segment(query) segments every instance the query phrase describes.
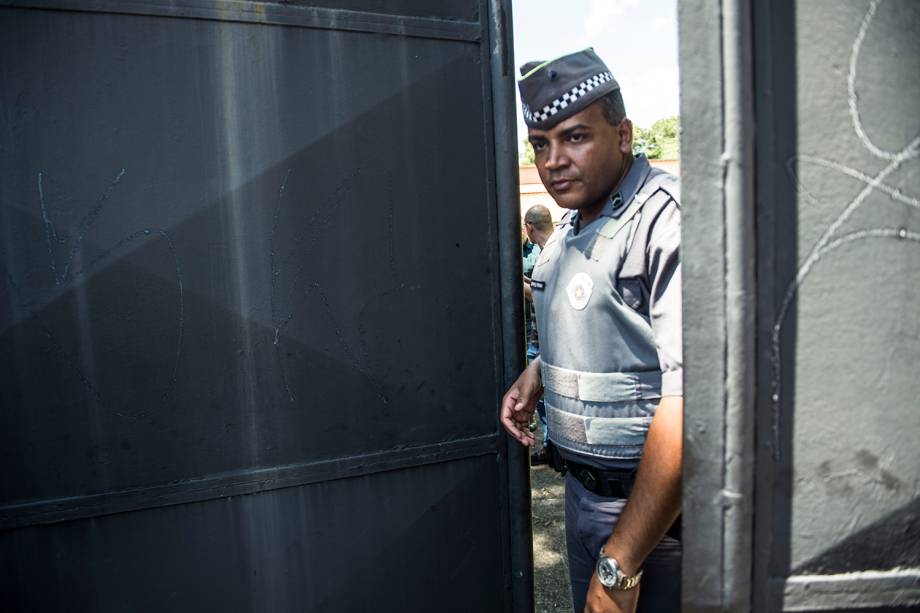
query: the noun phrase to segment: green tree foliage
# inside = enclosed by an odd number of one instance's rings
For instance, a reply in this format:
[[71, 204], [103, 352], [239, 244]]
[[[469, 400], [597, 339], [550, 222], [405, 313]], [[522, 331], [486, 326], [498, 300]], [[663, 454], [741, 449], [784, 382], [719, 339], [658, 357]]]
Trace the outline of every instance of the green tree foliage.
[[680, 155], [679, 142], [679, 117], [674, 116], [657, 120], [647, 129], [636, 126], [634, 130], [634, 153], [644, 152], [649, 159], [679, 159]]
[[526, 138], [522, 140], [522, 145], [519, 149], [519, 165], [530, 164], [535, 164], [535, 154], [531, 143]]
[[668, 139], [676, 139], [679, 135], [679, 119], [676, 115], [671, 117], [657, 120], [651, 125], [651, 130], [662, 137]]
[[660, 159], [662, 152], [662, 148], [657, 139], [656, 135], [651, 130], [635, 126], [634, 129], [633, 141], [634, 153], [645, 153], [646, 157], [650, 159]]

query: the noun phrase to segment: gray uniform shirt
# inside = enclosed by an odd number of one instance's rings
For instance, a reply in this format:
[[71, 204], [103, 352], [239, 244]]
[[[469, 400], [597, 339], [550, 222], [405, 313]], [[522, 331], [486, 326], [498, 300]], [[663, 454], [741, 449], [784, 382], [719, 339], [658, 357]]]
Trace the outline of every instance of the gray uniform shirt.
[[[637, 156], [617, 192], [609, 199], [599, 217], [583, 226], [577, 211], [562, 222], [547, 243], [533, 271], [533, 289], [541, 346], [549, 435], [565, 457], [603, 468], [636, 464], [641, 454], [648, 426], [662, 395], [682, 396], [681, 305], [679, 248], [680, 228], [679, 186], [675, 177], [651, 168], [644, 156]], [[623, 270], [628, 258], [640, 264], [637, 271]], [[644, 247], [644, 254], [629, 253], [633, 246]]]

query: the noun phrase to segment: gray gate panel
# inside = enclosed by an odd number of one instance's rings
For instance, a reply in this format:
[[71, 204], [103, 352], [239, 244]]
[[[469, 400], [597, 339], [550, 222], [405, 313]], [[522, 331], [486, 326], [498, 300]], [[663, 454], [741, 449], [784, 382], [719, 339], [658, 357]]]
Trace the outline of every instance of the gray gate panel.
[[[4, 482], [4, 500], [15, 500], [98, 492], [236, 469], [289, 463], [476, 436], [496, 430], [493, 409], [497, 387], [489, 322], [494, 288], [482, 137], [482, 108], [454, 95], [454, 91], [480, 91], [477, 46], [354, 34], [156, 18], [73, 15], [65, 27], [49, 13], [21, 13], [1, 54], [19, 60], [6, 68], [4, 106], [23, 112], [4, 150], [4, 226], [11, 308], [3, 325], [4, 371], [15, 374], [4, 388], [5, 406], [13, 409], [1, 448], [17, 479]], [[41, 49], [35, 30], [50, 28], [58, 50]], [[98, 49], [92, 56], [81, 52], [89, 38]], [[15, 88], [34, 72], [45, 78]], [[309, 66], [286, 58], [314, 58]]]
[[[512, 105], [505, 93], [493, 100], [491, 91], [513, 77], [490, 70], [510, 64], [500, 36], [509, 3], [449, 2], [428, 10], [422, 3], [362, 2], [333, 7], [191, 0], [179, 3], [29, 2], [0, 10], [0, 289], [0, 465], [0, 554], [22, 568], [2, 586], [24, 608], [145, 609], [312, 610], [429, 609], [432, 595], [452, 594], [448, 610], [527, 610], [530, 573], [522, 454], [512, 475], [495, 415], [507, 374], [520, 366], [519, 325], [502, 321], [503, 301], [519, 300], [519, 244], [496, 229], [517, 208], [507, 179], [495, 176], [496, 157], [513, 159], [515, 137], [493, 132], [493, 113], [507, 123]], [[343, 579], [373, 562], [385, 571], [360, 583]], [[456, 596], [456, 582], [477, 586]]]
[[493, 561], [501, 556], [499, 526], [494, 520], [499, 511], [496, 462], [485, 457], [444, 464], [233, 498], [0, 533], [0, 550], [15, 555], [19, 563], [6, 567], [0, 579], [6, 610], [39, 611], [394, 611], [501, 611], [501, 575]]
[[274, 3], [243, 0], [180, 0], [166, 3], [146, 0], [4, 0], [4, 6], [112, 14], [164, 16], [259, 24], [286, 25], [344, 31], [370, 32], [439, 39], [476, 41], [482, 39], [482, 28], [476, 17], [479, 13], [478, 4], [463, 0], [426, 6], [422, 3], [408, 2], [384, 2], [356, 0], [350, 3], [328, 1], [319, 3], [292, 2]]

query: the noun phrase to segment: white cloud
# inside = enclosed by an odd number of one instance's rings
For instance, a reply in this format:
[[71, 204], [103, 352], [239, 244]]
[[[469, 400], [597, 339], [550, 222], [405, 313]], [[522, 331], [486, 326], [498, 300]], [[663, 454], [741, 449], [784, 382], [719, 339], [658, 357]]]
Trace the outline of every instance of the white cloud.
[[679, 114], [679, 79], [677, 66], [657, 66], [638, 74], [629, 74], [618, 77], [623, 93], [628, 115], [636, 125], [648, 128], [655, 120]]
[[[555, 57], [591, 46], [607, 64], [622, 87], [629, 117], [640, 126], [647, 127], [657, 119], [679, 114], [679, 96], [676, 6], [677, 0], [576, 0], [566, 2], [562, 10], [558, 0], [514, 0], [515, 55], [517, 62]], [[523, 138], [527, 131], [519, 110], [517, 116], [519, 138]]]
[[586, 38], [591, 39], [612, 29], [612, 25], [616, 20], [623, 19], [629, 11], [638, 7], [638, 0], [590, 0], [588, 13], [584, 20]]
[[654, 23], [654, 29], [658, 32], [669, 33], [674, 32], [676, 35], [676, 15], [663, 15], [655, 18]]

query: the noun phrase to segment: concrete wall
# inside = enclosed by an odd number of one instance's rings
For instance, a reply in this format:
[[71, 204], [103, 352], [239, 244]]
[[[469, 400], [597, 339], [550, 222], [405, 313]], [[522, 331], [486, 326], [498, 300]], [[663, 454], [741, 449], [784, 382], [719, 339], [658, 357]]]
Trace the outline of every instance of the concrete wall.
[[920, 376], [920, 133], [920, 3], [909, 0], [821, 1], [769, 3], [687, 1], [681, 7], [682, 116], [698, 120], [684, 123], [683, 152], [686, 384], [687, 401], [685, 495], [686, 526], [685, 602], [690, 610], [838, 610], [920, 604]]
[[772, 256], [777, 262], [771, 290], [761, 287], [761, 302], [772, 318], [769, 338], [762, 339], [760, 359], [769, 362], [769, 397], [762, 393], [759, 410], [770, 414], [775, 477], [773, 518], [789, 536], [788, 545], [778, 540], [773, 552], [770, 577], [794, 576], [783, 589], [788, 607], [807, 602], [804, 585], [812, 583], [811, 591], [834, 574], [837, 594], [857, 579], [845, 573], [870, 569], [886, 571], [887, 581], [902, 581], [896, 568], [920, 567], [920, 445], [916, 444], [920, 426], [920, 381], [915, 372], [920, 359], [920, 115], [920, 6], [915, 1], [891, 0], [879, 2], [798, 2], [786, 30], [795, 32], [795, 72], [768, 77], [777, 92], [795, 100], [796, 117], [774, 116], [775, 125], [791, 121], [797, 133], [783, 134], [772, 151], [773, 179], [796, 204], [795, 211], [776, 203], [758, 202], [772, 227], [761, 236], [760, 257]]

